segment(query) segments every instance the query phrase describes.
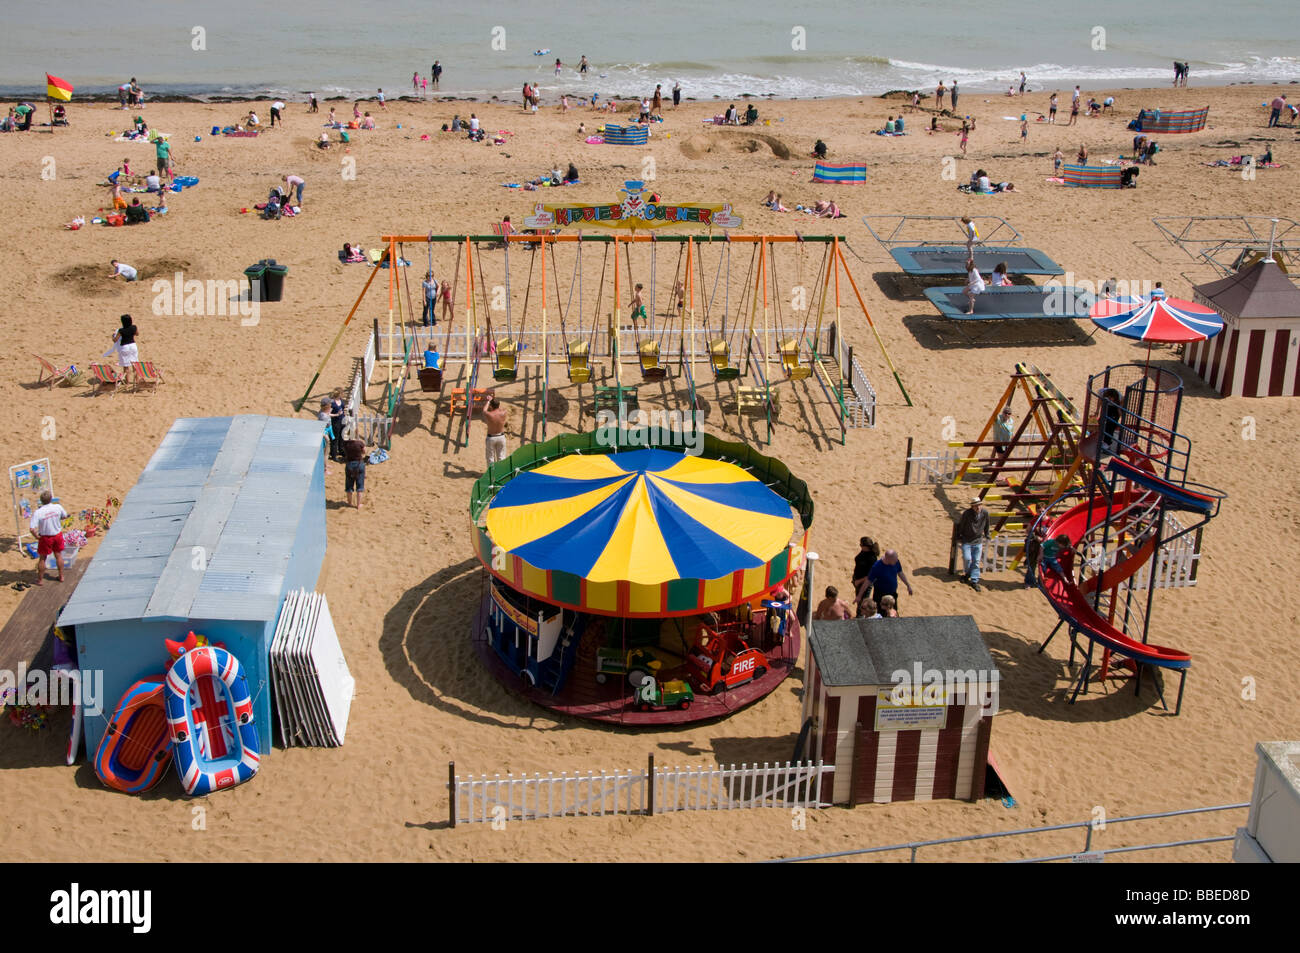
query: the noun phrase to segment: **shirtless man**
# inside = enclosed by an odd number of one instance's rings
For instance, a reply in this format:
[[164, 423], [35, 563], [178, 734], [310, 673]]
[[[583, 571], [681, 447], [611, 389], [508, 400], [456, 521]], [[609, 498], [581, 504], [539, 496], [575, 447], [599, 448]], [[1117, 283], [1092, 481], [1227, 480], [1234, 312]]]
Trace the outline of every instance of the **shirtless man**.
[[507, 422], [507, 411], [501, 407], [499, 400], [493, 396], [482, 415], [484, 421], [486, 425], [486, 458], [488, 467], [506, 457], [506, 445], [505, 430]]
[[825, 591], [825, 597], [819, 604], [812, 615], [815, 620], [823, 620], [827, 621], [851, 619], [853, 615], [852, 609], [844, 600], [840, 599], [836, 587], [828, 586]]
[[631, 319], [634, 324], [639, 319], [643, 321], [647, 320], [647, 316], [642, 293], [643, 285], [638, 282], [635, 287], [630, 303]]

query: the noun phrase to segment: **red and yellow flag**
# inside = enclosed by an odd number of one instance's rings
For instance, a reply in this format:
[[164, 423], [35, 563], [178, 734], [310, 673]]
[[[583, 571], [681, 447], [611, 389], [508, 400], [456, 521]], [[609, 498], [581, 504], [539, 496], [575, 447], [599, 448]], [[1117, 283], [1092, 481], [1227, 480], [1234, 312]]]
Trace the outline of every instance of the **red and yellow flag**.
[[47, 97], [52, 100], [70, 101], [74, 88], [71, 84], [64, 80], [47, 73]]

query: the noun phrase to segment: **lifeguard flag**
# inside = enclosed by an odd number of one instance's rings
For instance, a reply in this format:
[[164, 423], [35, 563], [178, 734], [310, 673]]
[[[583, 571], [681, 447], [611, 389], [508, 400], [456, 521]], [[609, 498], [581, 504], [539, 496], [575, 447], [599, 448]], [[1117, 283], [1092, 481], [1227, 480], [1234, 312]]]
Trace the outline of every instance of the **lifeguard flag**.
[[74, 88], [71, 84], [64, 80], [47, 73], [47, 95], [48, 99], [53, 100], [70, 101]]

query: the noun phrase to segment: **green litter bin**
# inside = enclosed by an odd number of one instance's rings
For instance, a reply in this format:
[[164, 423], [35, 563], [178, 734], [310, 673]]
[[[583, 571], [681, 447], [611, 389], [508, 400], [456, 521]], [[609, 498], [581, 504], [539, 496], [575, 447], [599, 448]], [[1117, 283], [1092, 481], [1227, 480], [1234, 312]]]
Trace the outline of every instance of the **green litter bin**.
[[244, 273], [249, 283], [251, 301], [259, 301], [266, 300], [265, 295], [264, 281], [266, 273], [266, 263], [264, 261], [245, 268]]
[[267, 260], [261, 263], [265, 269], [265, 274], [263, 278], [265, 301], [278, 301], [282, 300], [285, 279], [289, 270], [288, 266], [278, 264], [273, 260]]

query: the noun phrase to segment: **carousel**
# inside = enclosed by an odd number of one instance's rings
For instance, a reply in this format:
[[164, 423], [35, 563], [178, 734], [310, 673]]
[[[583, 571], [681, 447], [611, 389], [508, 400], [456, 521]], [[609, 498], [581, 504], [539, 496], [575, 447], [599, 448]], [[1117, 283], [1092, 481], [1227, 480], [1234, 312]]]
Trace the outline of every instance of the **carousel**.
[[803, 564], [813, 509], [806, 485], [783, 464], [746, 446], [701, 435], [691, 449], [629, 431], [611, 447], [595, 434], [567, 435], [544, 444], [528, 445], [494, 466], [476, 483], [471, 504], [475, 551], [485, 570], [481, 605], [472, 629], [478, 656], [501, 683], [539, 705], [569, 715], [632, 726], [683, 723], [722, 717], [769, 694], [791, 673], [799, 657], [800, 631], [790, 589]]

